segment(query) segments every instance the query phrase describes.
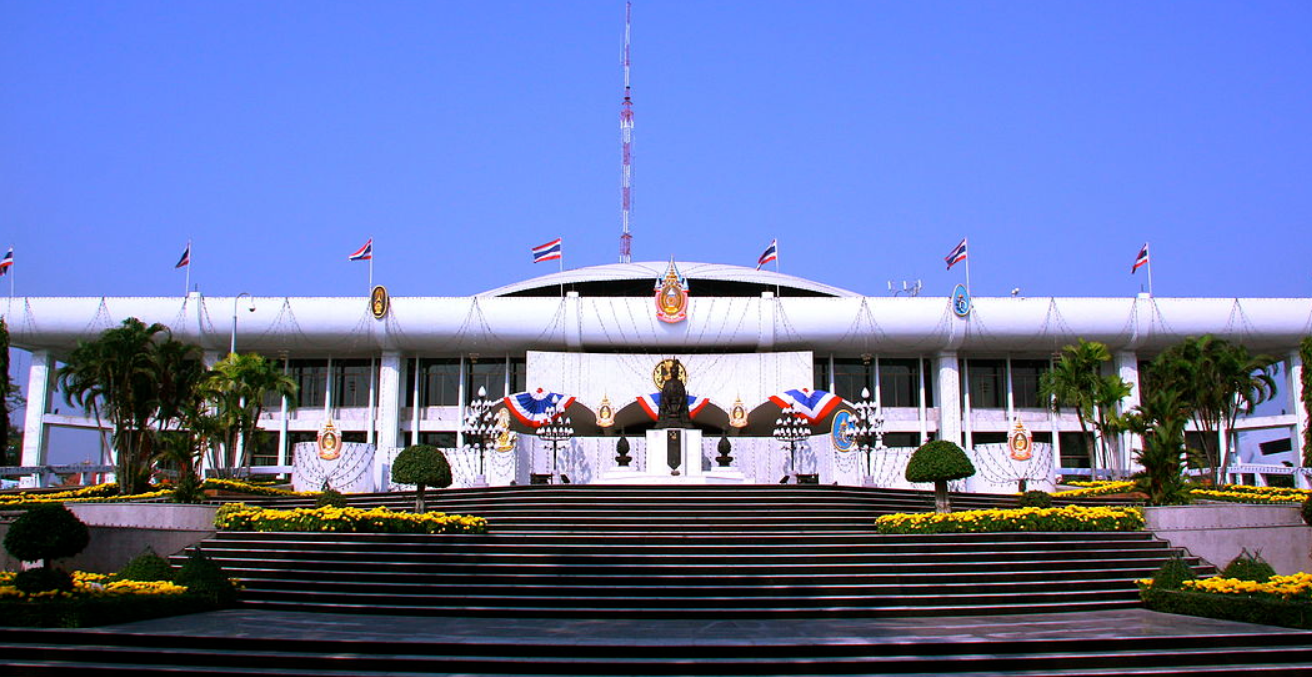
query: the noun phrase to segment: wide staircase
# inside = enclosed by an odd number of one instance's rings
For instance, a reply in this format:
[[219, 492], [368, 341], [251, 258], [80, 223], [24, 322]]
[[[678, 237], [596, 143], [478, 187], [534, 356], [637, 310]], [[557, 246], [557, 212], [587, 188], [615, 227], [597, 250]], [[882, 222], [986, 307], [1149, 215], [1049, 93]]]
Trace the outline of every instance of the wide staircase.
[[[492, 490], [437, 492], [428, 502], [428, 509], [487, 517], [488, 535], [424, 535], [224, 532], [203, 544], [204, 551], [245, 584], [245, 605], [266, 609], [394, 614], [660, 618], [715, 617], [878, 617], [1018, 613], [1126, 608], [1138, 605], [1134, 579], [1149, 576], [1173, 551], [1147, 533], [1040, 533], [881, 535], [873, 528], [877, 515], [933, 509], [925, 493], [793, 485], [782, 487], [511, 487]], [[410, 498], [393, 495], [362, 496], [352, 504], [408, 507]], [[956, 507], [994, 507], [1010, 498], [961, 495]]]
[[[1305, 675], [1312, 660], [1312, 635], [1275, 628], [1150, 619], [1137, 613], [1134, 579], [1148, 576], [1173, 550], [1145, 533], [1035, 533], [903, 536], [876, 534], [872, 521], [882, 513], [931, 510], [932, 497], [919, 492], [793, 485], [734, 487], [655, 487], [539, 486], [433, 492], [428, 508], [489, 518], [489, 534], [452, 536], [224, 533], [202, 544], [205, 551], [245, 584], [244, 605], [192, 630], [173, 629], [169, 619], [102, 631], [0, 629], [0, 675], [185, 674], [207, 676], [263, 674], [338, 676], [449, 674], [524, 675], [783, 675], [795, 674], [1083, 676]], [[408, 508], [413, 495], [353, 496], [353, 504]], [[962, 495], [954, 498], [957, 508], [998, 506], [1011, 498]], [[1192, 559], [1203, 574], [1212, 569]]]

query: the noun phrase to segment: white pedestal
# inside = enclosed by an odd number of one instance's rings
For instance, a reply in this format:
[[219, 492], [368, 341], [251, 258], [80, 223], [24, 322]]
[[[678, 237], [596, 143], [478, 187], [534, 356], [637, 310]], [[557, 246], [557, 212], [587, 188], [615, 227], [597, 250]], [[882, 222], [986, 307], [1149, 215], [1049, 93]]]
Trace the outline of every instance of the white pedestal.
[[[615, 467], [608, 470], [594, 483], [601, 484], [732, 484], [745, 483], [746, 479], [742, 472], [733, 468], [717, 468], [707, 471], [702, 469], [702, 431], [694, 429], [658, 429], [648, 431], [646, 435], [646, 472], [626, 467]], [[668, 461], [669, 434], [677, 430], [680, 440], [679, 465], [673, 472]]]

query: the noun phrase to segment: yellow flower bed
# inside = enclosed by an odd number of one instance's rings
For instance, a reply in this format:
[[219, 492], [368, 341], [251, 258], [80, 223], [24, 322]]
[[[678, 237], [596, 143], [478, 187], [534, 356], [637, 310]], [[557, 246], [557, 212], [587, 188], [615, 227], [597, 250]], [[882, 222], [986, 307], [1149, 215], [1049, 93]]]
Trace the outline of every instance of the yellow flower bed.
[[486, 533], [487, 521], [482, 517], [462, 515], [450, 515], [439, 512], [420, 513], [396, 512], [384, 507], [368, 509], [345, 507], [275, 509], [246, 506], [242, 504], [229, 504], [216, 515], [215, 526], [222, 530], [245, 531], [301, 531], [407, 533]]
[[202, 485], [202, 489], [213, 490], [221, 490], [258, 495], [277, 496], [317, 496], [320, 492], [300, 492], [237, 480], [211, 478], [204, 481]]
[[1279, 504], [1297, 504], [1305, 502], [1312, 492], [1292, 488], [1258, 487], [1242, 485], [1224, 485], [1217, 489], [1197, 489], [1191, 490], [1190, 494], [1201, 499], [1248, 503]]
[[0, 599], [26, 599], [119, 596], [128, 595], [144, 595], [159, 596], [180, 595], [187, 592], [187, 588], [170, 582], [156, 581], [152, 582], [140, 581], [109, 581], [109, 577], [103, 574], [75, 571], [72, 575], [75, 589], [71, 592], [48, 591], [29, 595], [13, 587], [15, 572], [0, 572]]
[[1078, 489], [1057, 492], [1050, 495], [1055, 498], [1071, 498], [1088, 497], [1124, 493], [1133, 490], [1135, 483], [1128, 481], [1098, 481], [1094, 482], [1068, 482], [1073, 486], [1082, 487]]
[[[0, 494], [0, 508], [17, 506], [21, 504], [54, 502], [71, 503], [98, 502], [124, 502], [146, 500], [167, 497], [173, 493], [171, 488], [154, 488], [149, 491], [132, 495], [118, 495], [116, 483], [103, 484], [66, 491], [45, 493], [37, 492], [22, 492], [14, 494]], [[316, 496], [321, 492], [299, 492], [273, 487], [258, 485], [236, 480], [208, 479], [202, 483], [201, 489], [220, 490], [267, 496]]]
[[[1264, 582], [1259, 582], [1217, 577], [1182, 582], [1182, 590], [1229, 595], [1262, 596], [1279, 598], [1285, 600], [1299, 600], [1312, 601], [1312, 574], [1300, 572], [1289, 576], [1276, 575]], [[1152, 581], [1146, 581], [1150, 587]]]
[[947, 513], [900, 513], [879, 517], [875, 523], [880, 533], [946, 533], [1024, 531], [1129, 531], [1142, 529], [1144, 524], [1142, 511], [1132, 508], [1068, 506], [1059, 508], [990, 509]]

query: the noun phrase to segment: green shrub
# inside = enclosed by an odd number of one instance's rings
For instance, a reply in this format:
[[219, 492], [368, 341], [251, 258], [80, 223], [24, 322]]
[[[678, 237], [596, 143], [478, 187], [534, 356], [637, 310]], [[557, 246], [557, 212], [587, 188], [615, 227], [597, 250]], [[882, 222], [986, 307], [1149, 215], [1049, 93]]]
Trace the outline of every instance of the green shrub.
[[184, 471], [173, 488], [171, 498], [174, 503], [193, 504], [202, 502], [205, 498], [203, 485], [199, 477], [194, 472]]
[[424, 513], [424, 491], [427, 486], [443, 488], [450, 486], [453, 480], [450, 465], [441, 449], [427, 445], [415, 445], [403, 449], [394, 460], [391, 473], [393, 482], [416, 485], [416, 512]]
[[172, 582], [176, 576], [176, 572], [166, 559], [157, 554], [153, 549], [147, 547], [145, 551], [132, 559], [118, 572], [112, 576], [110, 580], [159, 581], [167, 581]]
[[1179, 590], [1184, 580], [1197, 580], [1197, 575], [1189, 564], [1177, 553], [1161, 565], [1152, 576], [1152, 589], [1157, 590]]
[[1144, 528], [1143, 511], [1134, 508], [1066, 506], [1061, 508], [986, 509], [949, 513], [898, 513], [881, 516], [874, 521], [878, 532], [884, 534], [1035, 532], [1135, 531]]
[[124, 623], [154, 618], [211, 611], [218, 607], [213, 603], [190, 595], [115, 595], [111, 596], [80, 596], [43, 599], [39, 605], [23, 599], [0, 599], [0, 627], [32, 627], [75, 628]]
[[72, 591], [74, 587], [74, 582], [71, 575], [61, 570], [48, 567], [40, 567], [19, 572], [14, 578], [13, 586], [27, 595], [54, 590], [63, 591]]
[[331, 507], [342, 508], [347, 507], [348, 503], [346, 497], [340, 492], [332, 488], [329, 483], [325, 480], [320, 494], [315, 499], [315, 508]]
[[947, 482], [972, 476], [977, 472], [974, 466], [961, 448], [954, 443], [944, 440], [935, 440], [923, 445], [914, 452], [908, 463], [904, 477], [911, 482], [933, 482], [935, 486], [935, 498], [936, 512], [944, 513], [950, 511], [950, 502], [947, 489]]
[[223, 503], [216, 511], [214, 520], [215, 526], [221, 529], [225, 527], [229, 523], [231, 515], [245, 511], [252, 507], [244, 503], [240, 502], [230, 502], [228, 503]]
[[199, 547], [194, 547], [188, 554], [188, 558], [176, 575], [175, 582], [179, 585], [186, 586], [189, 594], [221, 606], [228, 606], [236, 601], [237, 589], [226, 576], [219, 565], [204, 555]]
[[1307, 629], [1312, 629], [1312, 604], [1299, 601], [1283, 601], [1231, 595], [1224, 595], [1149, 588], [1140, 590], [1140, 597], [1148, 609], [1159, 612], [1198, 616], [1233, 621]]
[[74, 556], [84, 550], [89, 542], [89, 529], [73, 513], [59, 503], [47, 503], [32, 506], [10, 526], [3, 543], [6, 550], [16, 559], [32, 562], [39, 561], [48, 567], [51, 560]]
[[1308, 496], [1310, 497], [1304, 501], [1301, 508], [1301, 514], [1305, 523], [1312, 526], [1312, 496]]
[[1052, 507], [1052, 496], [1046, 492], [1037, 490], [1031, 490], [1022, 494], [1019, 499], [1019, 506], [1022, 507], [1048, 508]]
[[1257, 582], [1265, 582], [1277, 574], [1271, 565], [1261, 558], [1260, 554], [1249, 553], [1245, 548], [1221, 571], [1220, 577]]

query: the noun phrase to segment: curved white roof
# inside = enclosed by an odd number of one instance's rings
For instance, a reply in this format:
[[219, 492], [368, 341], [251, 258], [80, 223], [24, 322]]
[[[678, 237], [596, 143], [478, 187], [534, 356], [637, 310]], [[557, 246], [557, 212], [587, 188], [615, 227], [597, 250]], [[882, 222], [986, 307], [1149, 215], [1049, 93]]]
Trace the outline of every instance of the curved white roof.
[[[651, 261], [586, 267], [549, 274], [497, 288], [477, 295], [484, 297], [506, 296], [533, 289], [574, 285], [579, 283], [651, 279], [662, 278], [669, 267], [669, 261]], [[794, 276], [741, 266], [693, 262], [675, 262], [682, 275], [694, 284], [698, 280], [726, 281], [803, 290], [826, 296], [843, 297], [860, 297], [858, 293]], [[692, 292], [696, 294], [695, 285]]]

